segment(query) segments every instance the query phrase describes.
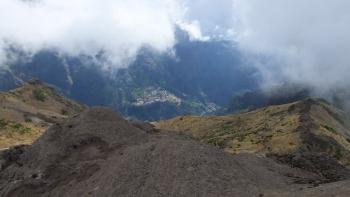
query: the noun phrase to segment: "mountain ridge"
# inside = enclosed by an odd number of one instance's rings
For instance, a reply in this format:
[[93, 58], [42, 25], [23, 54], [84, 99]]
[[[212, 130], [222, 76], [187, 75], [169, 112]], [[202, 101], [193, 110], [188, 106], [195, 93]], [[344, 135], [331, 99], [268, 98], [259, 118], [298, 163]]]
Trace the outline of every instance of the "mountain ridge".
[[346, 196], [349, 192], [349, 180], [339, 181], [314, 185], [310, 182], [306, 182], [302, 180], [316, 180], [320, 178], [318, 174], [298, 168], [293, 168], [286, 165], [277, 163], [270, 159], [265, 157], [248, 154], [231, 155], [217, 148], [200, 143], [188, 137], [162, 131], [154, 132], [147, 130], [143, 130], [141, 126], [135, 127], [112, 110], [104, 108], [92, 108], [66, 121], [53, 126], [31, 146], [17, 147], [1, 152], [0, 189], [0, 196], [16, 197], [27, 196], [103, 196], [109, 195], [120, 196], [188, 196], [192, 195], [205, 196], [327, 196], [331, 195]]
[[297, 152], [323, 152], [342, 161], [345, 165], [349, 165], [350, 153], [350, 134], [349, 130], [348, 119], [344, 112], [331, 106], [328, 102], [318, 99], [305, 99], [301, 101], [288, 104], [265, 107], [254, 111], [225, 116], [187, 116], [179, 117], [166, 121], [161, 121], [155, 124], [157, 128], [161, 129], [170, 130], [192, 136], [200, 141], [218, 146], [233, 154], [244, 152], [266, 154], [293, 154]]

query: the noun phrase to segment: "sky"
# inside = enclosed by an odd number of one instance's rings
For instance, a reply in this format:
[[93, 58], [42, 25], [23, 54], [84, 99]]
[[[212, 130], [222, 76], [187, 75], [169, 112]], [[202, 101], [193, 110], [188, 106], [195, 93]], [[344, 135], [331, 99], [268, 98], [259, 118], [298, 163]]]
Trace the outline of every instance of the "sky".
[[[51, 48], [72, 55], [84, 54], [93, 56], [103, 51], [106, 59], [112, 66], [117, 68], [127, 66], [137, 54], [138, 50], [144, 46], [148, 46], [160, 52], [166, 53], [171, 51], [176, 42], [175, 35], [176, 26], [189, 33], [191, 39], [207, 42], [213, 39], [225, 39], [237, 43], [241, 50], [248, 54], [248, 61], [250, 65], [256, 67], [262, 74], [266, 85], [277, 83], [282, 80], [307, 84], [318, 89], [330, 89], [338, 87], [347, 87], [350, 83], [350, 79], [347, 75], [350, 71], [350, 57], [348, 53], [350, 49], [350, 1], [345, 0], [217, 0], [85, 0], [0, 0], [0, 62], [7, 62], [6, 48], [11, 45], [15, 45], [28, 53], [34, 53], [42, 49]], [[268, 57], [268, 61], [261, 61], [261, 57]]]

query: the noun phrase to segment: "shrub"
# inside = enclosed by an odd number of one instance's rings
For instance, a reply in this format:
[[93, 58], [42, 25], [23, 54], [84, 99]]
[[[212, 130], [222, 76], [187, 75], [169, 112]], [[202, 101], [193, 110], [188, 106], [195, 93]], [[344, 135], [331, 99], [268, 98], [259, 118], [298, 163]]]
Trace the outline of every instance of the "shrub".
[[214, 137], [207, 140], [208, 145], [209, 144], [220, 147], [221, 148], [223, 148], [225, 144], [225, 141], [224, 140], [217, 137]]
[[43, 102], [47, 99], [46, 98], [44, 91], [40, 89], [34, 89], [33, 91], [33, 95], [35, 99]]
[[64, 109], [61, 109], [61, 114], [64, 115], [68, 115], [68, 111]]
[[11, 125], [12, 128], [18, 130], [22, 128], [23, 128], [22, 124], [18, 123], [15, 123]]
[[337, 158], [338, 160], [342, 158], [344, 155], [343, 151], [339, 149], [337, 149], [335, 153], [336, 160]]
[[333, 133], [336, 134], [337, 134], [337, 131], [333, 128], [327, 125], [323, 125], [324, 128], [328, 130], [328, 131]]

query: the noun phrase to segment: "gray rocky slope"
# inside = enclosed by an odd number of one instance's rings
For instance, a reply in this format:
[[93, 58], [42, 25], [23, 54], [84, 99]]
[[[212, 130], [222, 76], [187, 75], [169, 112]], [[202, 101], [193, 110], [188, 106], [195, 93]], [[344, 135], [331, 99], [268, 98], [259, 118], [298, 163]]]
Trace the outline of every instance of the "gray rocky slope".
[[350, 182], [346, 180], [314, 186], [299, 180], [310, 180], [319, 178], [317, 174], [280, 164], [266, 157], [246, 154], [230, 155], [214, 147], [202, 144], [187, 137], [164, 132], [158, 132], [148, 125], [130, 123], [111, 110], [103, 108], [92, 108], [77, 116], [73, 117], [66, 122], [54, 125], [40, 138], [32, 145], [13, 148], [2, 152], [0, 179], [0, 196], [8, 197], [35, 196], [97, 196], [205, 196], [261, 196], [350, 196]]

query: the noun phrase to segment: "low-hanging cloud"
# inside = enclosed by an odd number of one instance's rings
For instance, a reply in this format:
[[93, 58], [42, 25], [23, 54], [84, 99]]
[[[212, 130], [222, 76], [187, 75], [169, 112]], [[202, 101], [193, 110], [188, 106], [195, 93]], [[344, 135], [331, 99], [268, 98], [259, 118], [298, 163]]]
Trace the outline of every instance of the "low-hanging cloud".
[[328, 90], [334, 88], [342, 88], [350, 86], [350, 79], [348, 76], [350, 72], [350, 28], [349, 24], [350, 20], [350, 1], [346, 0], [264, 0], [234, 0], [234, 11], [236, 16], [234, 27], [235, 39], [240, 45], [244, 49], [250, 52], [270, 58], [272, 61], [266, 61], [258, 66], [265, 75], [266, 81], [273, 82], [281, 79], [286, 81], [306, 84], [320, 90]]
[[160, 52], [170, 51], [176, 42], [175, 33], [177, 27], [188, 33], [191, 39], [205, 41], [217, 35], [223, 36], [232, 25], [232, 0], [219, 0], [214, 2], [210, 0], [106, 0], [102, 1], [96, 0], [0, 0], [0, 65], [7, 60], [6, 54], [8, 46], [15, 46], [29, 54], [33, 54], [42, 49], [54, 49], [73, 56], [82, 54], [92, 56], [102, 53], [110, 66], [119, 68], [128, 65], [136, 55], [140, 48], [145, 46], [150, 47]]
[[182, 5], [173, 0], [104, 0], [103, 2], [96, 0], [0, 0], [0, 62], [6, 59], [4, 50], [10, 45], [15, 45], [25, 52], [34, 53], [41, 49], [52, 48], [71, 55], [77, 55], [82, 54], [94, 56], [103, 52], [107, 60], [118, 66], [125, 65], [134, 57], [139, 49], [144, 46], [148, 46], [159, 51], [167, 51], [172, 47], [175, 41], [174, 32], [176, 22], [181, 20], [183, 14], [180, 8]]
[[260, 70], [264, 77], [266, 84], [284, 81], [303, 83], [318, 89], [346, 88], [350, 83], [347, 75], [350, 71], [350, 35], [350, 28], [348, 24], [350, 20], [350, 1], [346, 0], [251, 0], [135, 0], [106, 0], [102, 2], [98, 0], [0, 0], [0, 64], [6, 60], [6, 48], [12, 44], [29, 53], [34, 53], [42, 49], [51, 48], [70, 55], [77, 55], [82, 54], [94, 56], [102, 52], [107, 60], [115, 67], [125, 66], [135, 57], [140, 48], [147, 46], [161, 52], [170, 51], [176, 42], [175, 31], [178, 26], [188, 32], [191, 38], [204, 41], [213, 38], [220, 38], [227, 39], [228, 35], [244, 50], [258, 58], [249, 57]]

